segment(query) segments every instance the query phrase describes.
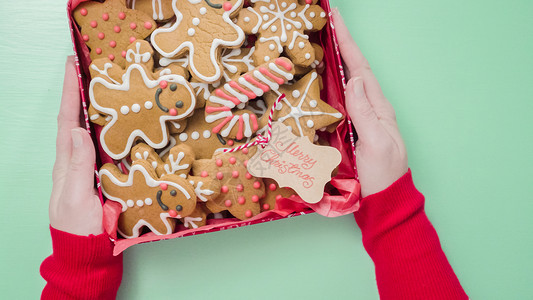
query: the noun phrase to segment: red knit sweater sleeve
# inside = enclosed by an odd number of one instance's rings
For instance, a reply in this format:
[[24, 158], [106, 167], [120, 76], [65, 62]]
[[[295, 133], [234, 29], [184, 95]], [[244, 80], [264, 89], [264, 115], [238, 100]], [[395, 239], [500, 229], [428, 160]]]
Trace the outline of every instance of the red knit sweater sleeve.
[[424, 207], [424, 196], [416, 190], [412, 180], [411, 171], [407, 173], [384, 191], [366, 197], [362, 201], [360, 210], [355, 213], [355, 218], [362, 232], [364, 247], [374, 262], [377, 285], [381, 299], [468, 299], [466, 294], [448, 261], [441, 247], [437, 233], [425, 214]]
[[40, 299], [115, 299], [122, 277], [122, 255], [116, 256], [112, 255], [113, 245], [107, 234], [84, 236], [73, 235], [50, 227], [53, 247], [53, 254], [45, 259], [41, 265], [40, 271], [42, 276], [47, 282]]

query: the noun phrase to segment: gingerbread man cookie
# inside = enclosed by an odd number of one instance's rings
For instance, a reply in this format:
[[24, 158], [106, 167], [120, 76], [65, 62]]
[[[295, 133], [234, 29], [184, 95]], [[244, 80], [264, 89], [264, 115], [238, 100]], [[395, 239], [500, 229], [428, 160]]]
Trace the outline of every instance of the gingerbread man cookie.
[[[296, 136], [304, 136], [308, 137], [310, 141], [314, 140], [316, 130], [338, 122], [343, 119], [343, 115], [338, 111], [320, 99], [320, 80], [316, 71], [313, 71], [294, 84], [281, 86], [278, 92], [287, 95], [276, 107], [273, 116], [273, 120], [281, 122], [288, 126]], [[272, 107], [278, 98], [278, 93], [269, 92], [264, 96], [268, 107]], [[268, 115], [264, 115], [260, 120], [261, 127], [268, 125]]]
[[271, 90], [277, 91], [281, 85], [293, 79], [294, 73], [294, 65], [286, 58], [278, 58], [273, 61], [265, 64], [243, 75], [234, 81], [230, 81], [220, 88], [215, 90], [209, 98], [205, 108], [206, 113], [205, 122], [212, 124], [212, 133], [219, 134], [223, 137], [235, 138], [238, 140], [251, 137], [258, 129], [257, 117], [253, 112], [243, 109], [249, 100], [256, 98]]
[[315, 52], [309, 40], [309, 36], [305, 32], [317, 31], [322, 29], [327, 22], [326, 13], [320, 6], [316, 5], [316, 0], [307, 0], [303, 1], [293, 0], [251, 0], [252, 6], [244, 10], [239, 14], [237, 24], [243, 28], [246, 33], [253, 34], [257, 34], [258, 38], [255, 45], [256, 49], [254, 56], [254, 60], [259, 64], [270, 61], [280, 56], [281, 53], [285, 52], [294, 64], [306, 67], [311, 65], [315, 60]]
[[166, 21], [174, 17], [174, 12], [172, 8], [172, 0], [129, 0], [129, 7], [132, 9], [141, 11], [151, 16], [155, 21], [160, 22]]
[[213, 83], [221, 79], [222, 73], [220, 54], [223, 48], [238, 48], [243, 44], [245, 37], [243, 30], [231, 21], [236, 16], [243, 6], [243, 0], [173, 0], [172, 6], [177, 19], [175, 23], [169, 27], [163, 27], [155, 30], [151, 36], [152, 46], [163, 56], [169, 58], [179, 57], [188, 52], [188, 65], [192, 76], [205, 83]]
[[221, 194], [215, 199], [206, 203], [207, 208], [213, 213], [217, 213], [223, 211], [229, 211], [232, 215], [241, 220], [250, 218], [260, 213], [260, 199], [264, 197], [265, 190], [263, 181], [259, 178], [254, 177], [247, 172], [247, 165], [249, 157], [253, 154], [253, 149], [247, 149], [233, 153], [225, 153], [223, 152], [215, 153], [211, 159], [198, 160], [194, 162], [192, 171], [195, 176], [199, 176], [205, 178], [211, 178], [219, 181], [221, 185]]
[[90, 49], [90, 55], [92, 60], [100, 58], [108, 58], [119, 66], [124, 67], [126, 60], [126, 48], [132, 43], [139, 39], [144, 39], [149, 36], [156, 27], [156, 24], [152, 18], [141, 11], [137, 11], [127, 8], [125, 4], [125, 0], [107, 0], [102, 3], [95, 1], [88, 1], [79, 4], [74, 11], [73, 16], [77, 23], [81, 28], [82, 39]]
[[124, 175], [114, 164], [106, 164], [99, 170], [99, 176], [103, 193], [107, 199], [120, 203], [122, 207], [122, 212], [118, 221], [118, 229], [120, 234], [126, 238], [134, 238], [139, 236], [143, 227], [147, 227], [154, 233], [158, 235], [172, 234], [176, 224], [176, 219], [180, 219], [190, 215], [196, 209], [196, 200], [193, 187], [183, 178], [177, 175], [166, 175], [159, 179], [148, 161], [138, 160], [132, 165], [129, 175]]
[[[193, 89], [183, 76], [172, 74], [163, 75], [155, 79], [153, 75], [153, 71], [148, 69], [146, 65], [153, 65], [151, 48], [146, 41], [138, 41], [127, 50], [128, 65], [122, 77], [122, 82], [112, 82], [103, 75], [94, 77], [91, 81], [89, 89], [89, 97], [92, 108], [90, 112], [94, 111], [101, 115], [111, 116], [111, 118], [106, 117], [104, 127], [99, 137], [102, 148], [112, 159], [121, 159], [127, 155], [136, 139], [141, 138], [152, 147], [156, 149], [164, 148], [168, 143], [168, 131], [167, 122], [178, 122], [188, 117], [193, 113], [196, 102], [196, 98]], [[134, 50], [146, 48], [148, 52]]]
[[261, 206], [262, 211], [272, 210], [276, 208], [276, 202], [283, 198], [287, 198], [289, 199], [298, 194], [290, 188], [286, 187], [282, 188], [279, 186], [275, 180], [268, 178], [263, 178], [266, 190], [266, 196], [260, 200]]

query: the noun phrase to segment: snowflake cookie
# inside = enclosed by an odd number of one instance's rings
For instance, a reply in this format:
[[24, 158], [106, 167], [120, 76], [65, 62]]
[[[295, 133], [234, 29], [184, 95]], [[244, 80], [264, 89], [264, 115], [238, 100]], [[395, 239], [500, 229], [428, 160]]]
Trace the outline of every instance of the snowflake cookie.
[[194, 212], [197, 203], [193, 186], [185, 179], [177, 175], [166, 175], [159, 178], [149, 162], [145, 160], [137, 160], [133, 164], [128, 175], [124, 174], [114, 164], [105, 164], [98, 173], [100, 180], [103, 194], [111, 201], [119, 202], [122, 206], [122, 211], [118, 220], [118, 231], [124, 238], [134, 238], [140, 236], [143, 227], [148, 227], [154, 234], [163, 235], [173, 233], [177, 220], [188, 216]]
[[279, 57], [284, 51], [295, 65], [306, 67], [315, 62], [315, 52], [313, 47], [309, 41], [309, 37], [306, 32], [316, 31], [321, 30], [327, 21], [326, 14], [324, 10], [319, 6], [315, 4], [317, 0], [251, 0], [252, 6], [242, 10], [238, 17], [237, 24], [243, 28], [246, 33], [251, 34], [257, 34], [258, 38], [255, 45], [256, 49], [254, 56], [255, 64], [261, 64], [272, 60]]
[[[270, 92], [265, 95], [265, 100], [268, 107], [273, 106], [281, 92], [287, 96], [276, 106], [272, 120], [281, 122], [288, 126], [296, 136], [307, 136], [312, 143], [314, 139], [316, 130], [335, 124], [343, 119], [343, 115], [338, 111], [320, 99], [321, 81], [316, 71], [312, 71], [292, 85], [285, 85], [280, 88], [278, 93]], [[262, 127], [267, 125], [268, 121], [268, 116], [264, 116], [259, 120]]]
[[73, 15], [76, 22], [81, 28], [82, 39], [90, 49], [90, 55], [92, 60], [103, 58], [108, 58], [115, 63], [122, 67], [126, 65], [126, 53], [125, 49], [132, 43], [139, 39], [144, 39], [149, 36], [156, 27], [156, 24], [152, 18], [143, 12], [130, 9], [125, 6], [125, 0], [107, 0], [102, 3], [95, 1], [88, 1], [79, 4], [74, 11]]
[[162, 27], [155, 30], [151, 36], [152, 46], [165, 58], [178, 58], [188, 52], [188, 67], [193, 77], [205, 83], [215, 83], [222, 77], [222, 69], [220, 59], [220, 53], [223, 48], [238, 48], [243, 44], [245, 37], [243, 30], [232, 21], [242, 8], [244, 0], [173, 0], [172, 6], [177, 19], [175, 23], [168, 27]]
[[[122, 75], [121, 82], [117, 81], [110, 76], [108, 70], [119, 67], [111, 65], [108, 69], [99, 70], [100, 74], [95, 76], [91, 81], [89, 89], [89, 94], [91, 109], [90, 119], [103, 123], [103, 128], [99, 138], [100, 144], [105, 152], [113, 159], [121, 159], [127, 156], [135, 140], [139, 138], [157, 150], [163, 148], [168, 144], [169, 131], [167, 126], [173, 122], [182, 121], [193, 113], [196, 102], [194, 91], [188, 82], [183, 76], [165, 73], [155, 79], [153, 71], [146, 67], [153, 65], [151, 48], [147, 41], [138, 41], [129, 47], [126, 56], [128, 64]], [[102, 116], [106, 116], [102, 122]]]

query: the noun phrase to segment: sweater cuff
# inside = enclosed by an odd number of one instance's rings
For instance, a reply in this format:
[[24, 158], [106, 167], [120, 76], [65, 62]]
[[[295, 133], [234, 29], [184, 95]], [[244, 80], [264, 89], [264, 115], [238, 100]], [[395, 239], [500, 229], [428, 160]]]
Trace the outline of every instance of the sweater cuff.
[[51, 238], [52, 236], [53, 256], [57, 259], [68, 262], [72, 267], [91, 264], [97, 265], [110, 263], [117, 258], [113, 256], [113, 244], [105, 232], [99, 235], [81, 236], [58, 230], [50, 226]]

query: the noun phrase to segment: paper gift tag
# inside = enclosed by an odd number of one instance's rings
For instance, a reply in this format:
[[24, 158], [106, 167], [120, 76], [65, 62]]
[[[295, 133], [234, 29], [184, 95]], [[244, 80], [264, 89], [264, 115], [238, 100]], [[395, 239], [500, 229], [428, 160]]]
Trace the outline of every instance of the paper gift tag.
[[336, 148], [325, 146], [318, 146], [311, 143], [307, 137], [296, 137], [287, 126], [279, 122], [273, 122], [272, 135], [268, 144], [264, 148], [258, 145], [258, 151], [249, 161], [247, 167], [250, 174], [257, 177], [274, 179], [280, 187], [289, 187], [296, 191], [299, 196], [305, 201], [312, 204], [319, 202], [323, 196], [325, 184], [331, 180], [331, 173], [340, 163], [342, 158], [340, 153]]

